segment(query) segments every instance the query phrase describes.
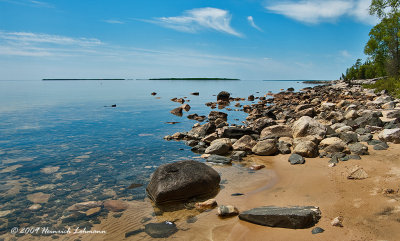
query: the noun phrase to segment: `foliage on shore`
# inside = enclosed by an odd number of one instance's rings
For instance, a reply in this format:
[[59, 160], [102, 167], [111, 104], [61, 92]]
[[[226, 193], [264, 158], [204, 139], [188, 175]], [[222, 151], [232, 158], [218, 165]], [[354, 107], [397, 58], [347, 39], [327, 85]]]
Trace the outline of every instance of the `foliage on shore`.
[[389, 78], [385, 78], [377, 80], [374, 84], [364, 84], [363, 86], [364, 88], [375, 89], [375, 92], [379, 92], [383, 90], [389, 91], [388, 92], [389, 94], [395, 97], [400, 98], [400, 81], [398, 78], [394, 77], [387, 77]]

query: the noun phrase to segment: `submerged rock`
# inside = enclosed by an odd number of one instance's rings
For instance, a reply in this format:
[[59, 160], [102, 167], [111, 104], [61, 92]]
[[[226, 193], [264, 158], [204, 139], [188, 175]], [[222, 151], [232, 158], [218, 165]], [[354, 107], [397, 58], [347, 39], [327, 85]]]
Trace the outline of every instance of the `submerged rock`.
[[145, 229], [144, 230], [147, 234], [153, 238], [167, 238], [169, 237], [178, 231], [177, 227], [176, 226], [173, 222], [165, 221], [166, 222], [156, 223], [150, 223], [145, 225]]
[[211, 155], [207, 158], [207, 162], [209, 162], [217, 164], [231, 164], [232, 160], [231, 158], [218, 155]]
[[128, 205], [124, 202], [120, 200], [108, 200], [104, 202], [104, 208], [105, 208], [110, 211], [115, 212], [120, 212], [126, 210], [128, 207]]
[[219, 174], [212, 168], [203, 163], [191, 160], [187, 160], [185, 161], [180, 161], [173, 163], [161, 165], [152, 175], [150, 182], [146, 189], [148, 195], [155, 203], [161, 203], [179, 201], [184, 201], [193, 197], [213, 194], [218, 190], [220, 181], [221, 179]]
[[242, 220], [261, 225], [265, 226], [297, 229], [308, 228], [314, 226], [319, 220], [321, 216], [321, 213], [318, 207], [312, 206], [302, 206], [284, 207], [268, 206], [264, 206], [245, 211], [240, 214], [239, 217]]

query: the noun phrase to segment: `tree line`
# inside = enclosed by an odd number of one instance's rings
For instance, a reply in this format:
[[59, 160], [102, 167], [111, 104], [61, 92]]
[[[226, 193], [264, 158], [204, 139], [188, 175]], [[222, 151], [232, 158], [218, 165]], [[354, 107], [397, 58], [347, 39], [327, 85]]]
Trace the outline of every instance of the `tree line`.
[[370, 16], [371, 15], [377, 16], [381, 21], [369, 31], [369, 39], [364, 49], [364, 53], [369, 56], [364, 63], [361, 59], [357, 59], [356, 63], [346, 70], [346, 73], [341, 75], [340, 79], [348, 80], [359, 79], [368, 79], [387, 76], [399, 78], [400, 74], [400, 14], [399, 10], [400, 6], [400, 0], [372, 0], [369, 9]]

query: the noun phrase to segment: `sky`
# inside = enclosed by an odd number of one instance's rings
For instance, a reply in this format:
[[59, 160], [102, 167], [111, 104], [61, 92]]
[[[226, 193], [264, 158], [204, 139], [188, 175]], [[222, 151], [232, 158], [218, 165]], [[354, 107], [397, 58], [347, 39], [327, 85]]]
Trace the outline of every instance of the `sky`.
[[238, 78], [246, 80], [272, 80], [289, 79], [293, 80], [316, 79], [327, 80], [336, 79], [359, 58], [366, 59], [363, 51], [370, 30], [377, 22], [376, 18], [368, 15], [369, 0], [189, 0], [59, 0], [55, 1], [17, 0], [0, 0], [0, 80], [33, 80], [45, 78], [130, 78], [134, 79], [172, 77], [213, 77]]

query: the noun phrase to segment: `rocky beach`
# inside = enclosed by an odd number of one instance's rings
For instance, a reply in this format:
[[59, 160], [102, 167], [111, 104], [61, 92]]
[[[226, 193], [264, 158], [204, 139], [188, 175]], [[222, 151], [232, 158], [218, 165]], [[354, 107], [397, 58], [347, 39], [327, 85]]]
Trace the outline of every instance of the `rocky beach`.
[[[190, 112], [189, 98], [175, 98], [171, 100], [181, 105], [170, 112], [197, 122], [191, 130], [172, 133], [163, 139], [172, 142], [178, 141], [190, 147], [197, 155], [191, 160], [182, 160], [162, 165], [153, 173], [146, 188], [148, 197], [141, 200], [130, 200], [124, 197], [105, 200], [80, 202], [67, 207], [57, 226], [50, 227], [55, 233], [17, 235], [5, 233], [1, 236], [5, 240], [54, 240], [151, 240], [155, 239], [178, 240], [399, 240], [400, 236], [396, 230], [400, 220], [399, 188], [400, 168], [399, 156], [400, 152], [400, 101], [383, 92], [379, 93], [340, 81], [306, 88], [298, 92], [290, 89], [277, 93], [256, 93], [247, 97], [233, 97], [227, 92], [219, 92], [215, 102], [204, 103], [212, 109], [207, 117]], [[28, 208], [32, 211], [43, 209], [51, 195], [38, 192], [27, 197], [33, 204]], [[230, 111], [244, 111], [248, 116], [239, 124], [229, 124]], [[65, 226], [78, 227], [79, 232], [60, 233]], [[59, 169], [51, 167], [40, 169], [45, 174], [56, 173]], [[139, 188], [142, 184], [132, 184], [129, 188]], [[7, 227], [7, 219], [2, 218], [3, 226]], [[2, 217], [8, 217], [9, 213], [1, 212]], [[253, 104], [242, 105], [245, 100]], [[88, 232], [83, 230], [89, 224]], [[156, 92], [150, 94], [158, 98]]]

